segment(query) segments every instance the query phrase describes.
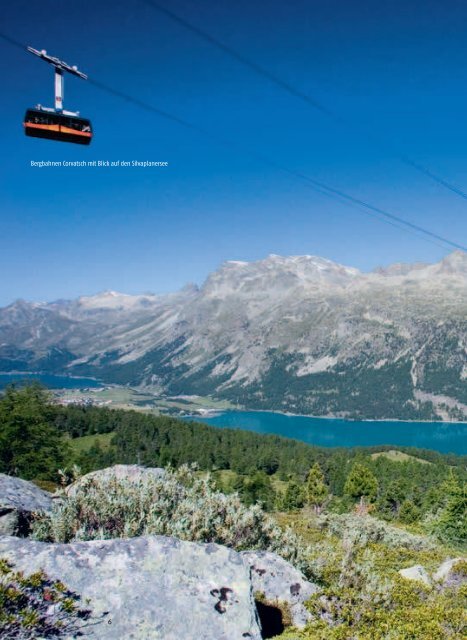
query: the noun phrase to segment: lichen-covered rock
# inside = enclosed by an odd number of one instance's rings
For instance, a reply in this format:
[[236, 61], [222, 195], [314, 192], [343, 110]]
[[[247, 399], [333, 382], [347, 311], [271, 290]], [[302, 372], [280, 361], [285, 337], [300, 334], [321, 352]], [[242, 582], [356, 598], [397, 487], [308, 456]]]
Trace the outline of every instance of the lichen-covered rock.
[[454, 559], [450, 559], [443, 562], [433, 576], [434, 580], [442, 583], [443, 587], [457, 587], [467, 581], [467, 576], [464, 568], [462, 571], [461, 567], [467, 567], [467, 561], [463, 558], [459, 557]]
[[0, 535], [15, 536], [24, 536], [28, 535], [32, 514], [36, 512], [50, 511], [52, 503], [52, 495], [42, 490], [32, 483], [25, 480], [0, 473]]
[[303, 604], [313, 594], [319, 590], [315, 584], [309, 582], [302, 574], [289, 563], [275, 553], [260, 551], [246, 551], [241, 553], [243, 559], [251, 571], [251, 579], [254, 592], [260, 592], [269, 604], [278, 603], [286, 603], [290, 612], [293, 625], [300, 628], [305, 626], [311, 616]]
[[86, 638], [104, 640], [260, 640], [261, 636], [256, 614], [248, 568], [239, 553], [217, 544], [198, 544], [161, 536], [149, 536], [131, 539], [99, 540], [66, 544], [51, 544], [10, 537], [0, 538], [0, 556], [14, 563], [15, 569], [30, 573], [42, 568], [51, 579], [59, 579], [71, 590], [81, 595], [83, 603], [90, 598], [89, 607], [98, 623], [86, 629]]
[[113, 478], [120, 480], [126, 480], [136, 482], [143, 482], [148, 479], [163, 477], [166, 473], [164, 469], [155, 467], [153, 468], [136, 465], [130, 465], [118, 464], [113, 466], [91, 472], [83, 476], [66, 488], [66, 493], [71, 496], [88, 480], [93, 479], [100, 481], [107, 481]]
[[427, 585], [431, 585], [431, 581], [429, 576], [425, 568], [421, 565], [414, 565], [414, 566], [400, 570], [399, 573], [402, 577], [408, 580], [417, 580]]

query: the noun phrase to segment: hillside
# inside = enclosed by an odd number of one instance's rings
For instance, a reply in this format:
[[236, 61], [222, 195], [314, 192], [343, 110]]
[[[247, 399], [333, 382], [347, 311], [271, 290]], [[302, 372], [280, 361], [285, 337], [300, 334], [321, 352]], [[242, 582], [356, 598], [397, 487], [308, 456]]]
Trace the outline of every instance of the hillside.
[[17, 389], [9, 388], [0, 400], [0, 636], [13, 639], [40, 637], [61, 638], [78, 637], [81, 631], [91, 638], [127, 638], [130, 628], [135, 640], [193, 638], [204, 640], [235, 640], [240, 637], [316, 640], [415, 640], [456, 640], [465, 637], [465, 547], [467, 538], [465, 458], [423, 450], [390, 448], [326, 449], [283, 438], [189, 423], [167, 416], [151, 416], [138, 412], [79, 406], [58, 407], [38, 385]]
[[208, 277], [202, 287], [189, 286], [174, 294], [130, 296], [113, 292], [52, 303], [17, 302], [0, 310], [0, 370], [40, 371], [95, 376], [107, 382], [132, 385], [168, 395], [188, 394], [211, 395], [248, 408], [284, 410], [307, 414], [373, 418], [465, 420], [467, 415], [467, 254], [457, 251], [436, 264], [398, 264], [366, 273], [314, 256], [281, 257], [272, 255], [256, 263], [228, 262]]
[[[11, 639], [88, 637], [97, 639], [174, 640], [184, 637], [199, 640], [222, 640], [282, 638], [286, 640], [354, 640], [368, 638], [375, 640], [461, 640], [466, 629], [465, 606], [466, 563], [456, 550], [436, 543], [432, 538], [416, 535], [362, 513], [336, 514], [326, 512], [317, 517], [308, 506], [290, 513], [265, 514], [259, 505], [247, 507], [236, 496], [216, 492], [208, 478], [200, 478], [185, 466], [177, 470], [119, 465], [86, 475], [53, 496], [23, 480], [0, 474], [3, 510], [10, 513], [0, 516], [0, 636]], [[20, 521], [24, 525], [21, 531], [15, 528]]]

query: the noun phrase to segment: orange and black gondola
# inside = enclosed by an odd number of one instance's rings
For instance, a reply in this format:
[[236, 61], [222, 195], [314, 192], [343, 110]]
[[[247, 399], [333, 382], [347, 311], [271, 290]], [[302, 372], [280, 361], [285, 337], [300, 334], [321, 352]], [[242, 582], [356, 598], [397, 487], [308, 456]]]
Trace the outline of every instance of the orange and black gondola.
[[69, 142], [86, 145], [89, 145], [92, 139], [92, 128], [90, 120], [76, 116], [63, 114], [50, 111], [45, 111], [38, 109], [28, 109], [25, 115], [23, 125], [24, 123], [25, 134], [32, 137], [45, 138], [58, 141]]

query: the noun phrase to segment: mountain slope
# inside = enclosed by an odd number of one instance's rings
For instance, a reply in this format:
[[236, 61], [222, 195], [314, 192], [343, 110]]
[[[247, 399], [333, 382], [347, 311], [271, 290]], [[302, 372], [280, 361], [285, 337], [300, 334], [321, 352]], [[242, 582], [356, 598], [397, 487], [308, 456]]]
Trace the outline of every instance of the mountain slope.
[[42, 370], [94, 375], [106, 381], [156, 388], [170, 394], [214, 394], [250, 408], [276, 409], [315, 414], [373, 418], [467, 419], [467, 254], [457, 251], [436, 264], [396, 265], [366, 273], [314, 256], [283, 257], [272, 255], [256, 263], [227, 262], [209, 276], [201, 288], [190, 286], [175, 294], [131, 296], [110, 292], [67, 302], [29, 304], [21, 301], [0, 310], [0, 369]]

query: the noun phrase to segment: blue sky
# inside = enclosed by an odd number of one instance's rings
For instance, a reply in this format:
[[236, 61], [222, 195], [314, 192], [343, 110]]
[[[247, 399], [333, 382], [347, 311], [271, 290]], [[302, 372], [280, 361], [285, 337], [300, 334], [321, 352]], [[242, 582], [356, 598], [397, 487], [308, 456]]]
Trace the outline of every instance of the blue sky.
[[[161, 0], [165, 5], [272, 71], [352, 122], [356, 127], [341, 126], [247, 69], [141, 2], [18, 0], [2, 8], [2, 32], [78, 66], [92, 77], [234, 142], [227, 147], [74, 78], [67, 78], [64, 105], [92, 119], [96, 136], [89, 148], [24, 137], [21, 122], [25, 109], [38, 103], [53, 106], [53, 75], [48, 65], [0, 40], [2, 89], [0, 128], [0, 266], [1, 272], [0, 305], [16, 299], [50, 300], [112, 289], [130, 293], [172, 291], [191, 281], [200, 282], [224, 260], [257, 260], [271, 253], [286, 255], [317, 254], [364, 270], [397, 261], [437, 261], [449, 251], [314, 192], [304, 184], [248, 155], [250, 150], [366, 200], [464, 245], [467, 240], [467, 202], [401, 163], [389, 149], [395, 148], [467, 191], [467, 51], [465, 44], [466, 4], [460, 1], [408, 0], [385, 3], [357, 0], [308, 0], [220, 3], [209, 0]], [[31, 168], [30, 160], [168, 160], [169, 168]], [[374, 143], [360, 131], [362, 126], [387, 144]]]

